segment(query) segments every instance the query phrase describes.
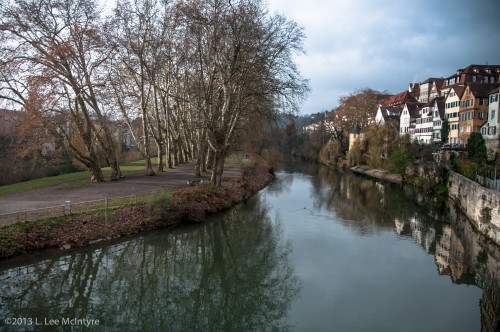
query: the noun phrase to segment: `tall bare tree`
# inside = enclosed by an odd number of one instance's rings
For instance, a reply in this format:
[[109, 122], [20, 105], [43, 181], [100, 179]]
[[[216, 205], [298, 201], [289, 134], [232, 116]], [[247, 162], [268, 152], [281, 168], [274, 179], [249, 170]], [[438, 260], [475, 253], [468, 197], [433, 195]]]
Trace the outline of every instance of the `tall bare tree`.
[[207, 141], [214, 155], [211, 180], [216, 186], [221, 184], [225, 158], [230, 150], [237, 132], [244, 129], [250, 116], [268, 115], [277, 112], [279, 106], [285, 103], [294, 108], [308, 90], [307, 82], [303, 80], [294, 64], [292, 55], [302, 51], [302, 40], [304, 36], [301, 28], [281, 16], [269, 16], [260, 0], [245, 1], [213, 0], [200, 2], [195, 0], [185, 2], [180, 7], [186, 22], [186, 37], [190, 41], [193, 52], [190, 58], [192, 62], [190, 73], [195, 91], [190, 97], [192, 103], [197, 106], [203, 124], [207, 131]]
[[[92, 181], [104, 181], [98, 156], [102, 152], [112, 169], [112, 178], [119, 178], [121, 175], [117, 159], [114, 140], [109, 127], [110, 115], [103, 106], [100, 93], [108, 78], [101, 69], [108, 58], [109, 54], [100, 32], [100, 17], [97, 4], [92, 0], [18, 0], [3, 2], [0, 6], [0, 31], [2, 40], [0, 70], [0, 98], [13, 108], [26, 110], [38, 116], [52, 133], [60, 146], [64, 147], [69, 155], [81, 162], [90, 170]], [[81, 143], [80, 147], [73, 141], [76, 136]]]

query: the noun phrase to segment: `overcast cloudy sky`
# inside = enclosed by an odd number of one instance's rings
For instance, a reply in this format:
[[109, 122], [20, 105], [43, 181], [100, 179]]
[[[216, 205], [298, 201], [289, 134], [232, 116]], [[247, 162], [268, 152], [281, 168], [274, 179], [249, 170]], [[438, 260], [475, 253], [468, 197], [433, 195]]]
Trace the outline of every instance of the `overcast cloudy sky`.
[[317, 0], [267, 0], [271, 13], [283, 14], [303, 27], [306, 35], [305, 47], [308, 54], [297, 59], [303, 76], [309, 79], [312, 91], [302, 107], [303, 114], [329, 110], [337, 106], [339, 97], [365, 87], [397, 93], [405, 90], [410, 82], [419, 82], [431, 77], [449, 77], [458, 69], [473, 64], [500, 64], [500, 0], [478, 0], [474, 2], [462, 0]]

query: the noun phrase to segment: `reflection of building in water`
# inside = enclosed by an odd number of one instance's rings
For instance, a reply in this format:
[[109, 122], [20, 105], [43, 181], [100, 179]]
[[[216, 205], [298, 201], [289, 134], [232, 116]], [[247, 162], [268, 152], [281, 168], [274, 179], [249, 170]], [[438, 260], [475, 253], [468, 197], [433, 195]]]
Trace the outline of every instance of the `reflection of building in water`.
[[405, 221], [398, 219], [400, 218], [395, 218], [395, 230], [398, 235], [401, 236], [404, 230], [405, 223], [403, 222]]
[[412, 217], [410, 220], [410, 224], [413, 240], [418, 244], [424, 248], [427, 252], [431, 252], [433, 244], [435, 241], [435, 230], [433, 227], [429, 227], [423, 224], [418, 218]]
[[476, 275], [476, 284], [483, 289], [483, 295], [480, 301], [481, 321], [482, 326], [481, 328], [481, 332], [495, 332], [500, 331], [500, 290], [497, 282], [490, 283], [483, 281], [479, 275]]
[[455, 234], [452, 228], [447, 225], [443, 225], [443, 233], [436, 246], [435, 259], [439, 274], [449, 274], [454, 282], [459, 282], [466, 268], [464, 256], [465, 250], [459, 238]]

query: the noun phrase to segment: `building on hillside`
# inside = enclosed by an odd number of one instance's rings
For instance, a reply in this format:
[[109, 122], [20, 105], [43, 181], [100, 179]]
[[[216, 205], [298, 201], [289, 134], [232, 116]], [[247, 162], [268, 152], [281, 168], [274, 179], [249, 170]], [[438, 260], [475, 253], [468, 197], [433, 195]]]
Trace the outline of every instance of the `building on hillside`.
[[422, 105], [419, 109], [419, 116], [416, 120], [414, 139], [420, 143], [429, 144], [432, 142], [433, 132], [433, 114], [434, 102], [432, 101]]
[[409, 84], [409, 88], [408, 90], [413, 97], [418, 101], [418, 99], [420, 95], [420, 84], [416, 83], [417, 84], [411, 83]]
[[450, 129], [447, 143], [453, 146], [459, 143], [458, 139], [459, 127], [459, 111], [461, 98], [465, 90], [465, 84], [455, 84], [449, 88], [445, 101], [445, 116], [449, 123]]
[[464, 85], [468, 83], [497, 83], [500, 76], [500, 65], [478, 65], [472, 64], [463, 69], [458, 69], [455, 74], [445, 79], [441, 88], [442, 92], [448, 92], [453, 85], [460, 84]]
[[481, 128], [486, 121], [488, 114], [488, 103], [489, 93], [493, 90], [498, 87], [498, 84], [470, 83], [466, 85], [466, 89], [462, 97], [459, 112], [459, 144], [466, 145], [469, 137], [472, 132], [480, 132]]
[[440, 96], [440, 90], [442, 86], [444, 79], [442, 78], [428, 78], [428, 79], [421, 83], [420, 84], [420, 92], [418, 100], [420, 103], [424, 103], [424, 104], [428, 103], [433, 99]]
[[363, 140], [364, 136], [364, 131], [358, 123], [353, 129], [349, 135], [349, 151], [351, 150], [353, 145], [357, 142], [359, 142]]
[[400, 93], [386, 98], [380, 101], [380, 104], [387, 107], [402, 106], [406, 103], [411, 102], [416, 102], [417, 100], [411, 93], [410, 91], [404, 91]]
[[489, 93], [489, 97], [488, 114], [486, 123], [481, 127], [481, 132], [486, 142], [486, 145], [489, 151], [493, 152], [497, 152], [498, 148], [500, 131], [499, 100], [500, 88], [497, 88]]
[[411, 137], [411, 127], [413, 123], [413, 130], [414, 128], [416, 119], [419, 117], [418, 111], [419, 103], [417, 102], [407, 102], [403, 107], [400, 118], [400, 129], [399, 131], [401, 135], [410, 134]]
[[434, 104], [432, 109], [433, 115], [433, 134], [432, 143], [441, 143], [442, 141], [441, 133], [443, 122], [445, 119], [445, 97], [437, 97], [433, 99]]
[[376, 115], [375, 119], [375, 123], [381, 125], [388, 121], [395, 121], [395, 120], [399, 122], [400, 114], [401, 114], [402, 106], [387, 106], [379, 105]]

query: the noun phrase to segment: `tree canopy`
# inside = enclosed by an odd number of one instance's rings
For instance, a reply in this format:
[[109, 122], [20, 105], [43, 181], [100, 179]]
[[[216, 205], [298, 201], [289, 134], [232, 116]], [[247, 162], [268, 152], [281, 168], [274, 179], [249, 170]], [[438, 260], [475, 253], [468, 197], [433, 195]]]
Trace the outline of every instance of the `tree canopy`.
[[304, 33], [300, 26], [280, 15], [270, 15], [261, 0], [240, 1], [228, 0], [156, 0], [118, 1], [111, 16], [104, 21], [97, 0], [17, 0], [0, 3], [0, 37], [2, 58], [0, 62], [0, 107], [28, 112], [39, 120], [61, 148], [91, 171], [93, 181], [103, 181], [101, 167], [106, 164], [111, 166], [113, 179], [121, 176], [117, 158], [119, 132], [127, 129], [147, 163], [147, 174], [154, 174], [150, 160], [151, 148], [154, 143], [160, 160], [166, 155], [169, 167], [192, 158], [197, 160], [195, 174], [212, 167], [212, 183], [220, 185], [224, 166], [224, 159], [243, 133], [255, 131], [256, 118], [271, 120], [280, 112], [294, 112], [308, 91], [308, 82], [300, 76], [293, 57], [303, 52]]

